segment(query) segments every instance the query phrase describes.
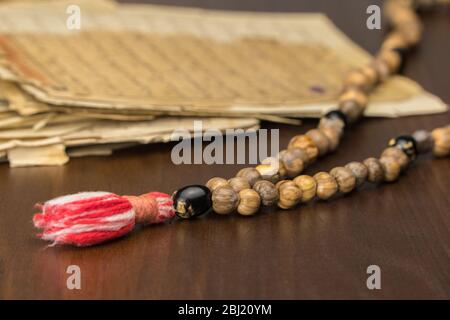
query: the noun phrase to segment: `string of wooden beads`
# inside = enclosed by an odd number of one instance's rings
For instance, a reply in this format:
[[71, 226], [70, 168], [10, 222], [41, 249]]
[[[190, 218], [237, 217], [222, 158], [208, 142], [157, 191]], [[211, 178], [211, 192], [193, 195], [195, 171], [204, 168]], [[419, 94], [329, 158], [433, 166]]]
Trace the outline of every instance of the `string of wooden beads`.
[[[386, 15], [394, 28], [383, 43], [381, 49], [372, 62], [356, 70], [351, 70], [344, 80], [343, 91], [339, 98], [338, 109], [327, 112], [320, 120], [317, 128], [293, 137], [288, 144], [287, 149], [280, 152], [277, 165], [264, 163], [253, 169], [246, 169], [238, 174], [238, 176], [252, 177], [248, 180], [251, 186], [259, 179], [267, 180], [275, 184], [282, 179], [296, 177], [309, 165], [321, 157], [335, 150], [338, 146], [346, 126], [357, 121], [362, 115], [364, 110], [368, 103], [368, 95], [378, 83], [385, 81], [388, 77], [398, 71], [402, 61], [402, 55], [420, 40], [422, 25], [414, 10], [418, 5], [412, 1], [400, 0], [388, 0], [385, 9]], [[393, 165], [387, 160], [383, 160], [382, 165], [391, 167], [393, 172]]]
[[[245, 168], [239, 171], [237, 175], [229, 180], [217, 177], [210, 179], [206, 184], [208, 192], [204, 191], [195, 193], [196, 196], [212, 198], [212, 209], [220, 214], [229, 214], [235, 211], [243, 215], [251, 215], [257, 212], [261, 204], [269, 206], [276, 204], [282, 208], [290, 208], [300, 202], [309, 201], [315, 197], [322, 199], [328, 199], [338, 192], [347, 193], [366, 181], [376, 183], [383, 181], [395, 181], [418, 152], [425, 152], [431, 149], [436, 156], [448, 155], [450, 145], [447, 127], [436, 129], [431, 133], [421, 131], [414, 133], [412, 137], [399, 137], [389, 142], [389, 147], [382, 153], [380, 159], [368, 158], [361, 163], [352, 162], [343, 167], [336, 167], [328, 173], [322, 171], [311, 177], [299, 174], [319, 157], [331, 152], [337, 148], [346, 126], [357, 121], [361, 117], [368, 102], [368, 95], [378, 83], [385, 81], [388, 77], [397, 72], [402, 63], [403, 54], [419, 42], [422, 34], [422, 25], [414, 9], [424, 1], [402, 0], [387, 0], [384, 11], [392, 26], [392, 30], [382, 44], [380, 51], [369, 64], [349, 73], [344, 80], [343, 90], [339, 98], [337, 109], [327, 112], [320, 120], [317, 128], [293, 137], [285, 150], [281, 151], [276, 159], [267, 159], [255, 168]], [[195, 212], [186, 209], [179, 216], [183, 218], [197, 216]], [[186, 199], [181, 197], [182, 208], [186, 208]], [[205, 213], [204, 208], [200, 208], [201, 213]], [[255, 190], [251, 192], [245, 190]]]
[[[327, 172], [318, 172], [314, 176], [298, 175], [291, 180], [287, 178], [274, 183], [263, 179], [256, 168], [245, 168], [239, 171], [237, 176], [228, 180], [218, 177], [214, 177], [207, 182], [202, 192], [198, 192], [199, 186], [193, 186], [195, 199], [180, 196], [178, 190], [174, 197], [174, 205], [177, 210], [177, 215], [183, 218], [191, 218], [209, 212], [204, 206], [198, 206], [199, 198], [212, 198], [206, 201], [216, 213], [224, 215], [230, 214], [236, 211], [241, 215], [248, 216], [256, 214], [261, 206], [272, 207], [276, 204], [279, 208], [290, 209], [301, 203], [305, 203], [314, 199], [327, 200], [339, 193], [344, 194], [349, 193], [366, 182], [376, 183], [396, 181], [400, 175], [416, 157], [418, 153], [425, 153], [431, 151], [437, 157], [445, 157], [450, 155], [450, 125], [447, 126], [435, 129], [431, 133], [423, 130], [417, 131], [410, 136], [400, 136], [389, 141], [388, 145], [382, 152], [379, 158], [368, 158], [361, 162], [354, 161], [342, 166], [338, 166]], [[189, 187], [181, 188], [181, 194], [185, 194]], [[183, 209], [180, 215], [178, 211], [179, 207]], [[184, 205], [179, 206], [178, 201]]]

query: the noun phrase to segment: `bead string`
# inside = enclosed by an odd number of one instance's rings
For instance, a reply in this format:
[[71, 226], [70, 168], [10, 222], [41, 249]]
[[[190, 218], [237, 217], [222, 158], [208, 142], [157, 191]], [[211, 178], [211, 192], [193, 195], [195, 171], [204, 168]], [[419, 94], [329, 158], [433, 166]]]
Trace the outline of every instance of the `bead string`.
[[[290, 209], [301, 203], [307, 202], [315, 198], [322, 200], [327, 200], [339, 192], [344, 194], [350, 192], [367, 181], [375, 183], [396, 181], [400, 175], [416, 157], [420, 153], [431, 152], [437, 157], [447, 157], [450, 153], [450, 125], [440, 128], [434, 129], [431, 133], [424, 130], [415, 131], [411, 136], [402, 136], [390, 140], [387, 148], [383, 150], [379, 158], [370, 157], [361, 162], [352, 161], [344, 166], [335, 167], [329, 172], [318, 172], [314, 176], [298, 175], [290, 179], [275, 175], [280, 179], [275, 183], [261, 177], [255, 168], [243, 168], [235, 177], [228, 180], [217, 177], [210, 179], [205, 186], [188, 186], [177, 191], [173, 197], [175, 206], [180, 203], [184, 203], [183, 208], [188, 208], [181, 212], [176, 209], [176, 214], [180, 217], [186, 219], [198, 216], [212, 210], [218, 214], [226, 215], [236, 211], [242, 215], [247, 216], [256, 214], [262, 205], [268, 207], [277, 205], [280, 209]], [[212, 201], [208, 200], [202, 202], [200, 207], [191, 202], [193, 194], [199, 195], [204, 200], [211, 197]], [[183, 193], [187, 191], [191, 192], [190, 196]], [[195, 189], [199, 190], [195, 193], [191, 191]]]
[[[212, 193], [212, 209], [218, 214], [228, 214], [236, 210], [241, 214], [245, 215], [254, 214], [253, 210], [246, 210], [248, 198], [253, 200], [252, 207], [256, 207], [257, 193], [263, 202], [270, 203], [278, 196], [274, 190], [275, 186], [281, 186], [280, 182], [288, 178], [294, 178], [300, 175], [305, 168], [322, 156], [335, 150], [338, 146], [345, 127], [360, 119], [368, 103], [368, 96], [378, 84], [385, 81], [399, 70], [405, 53], [417, 44], [421, 40], [423, 26], [414, 9], [420, 6], [429, 6], [431, 1], [417, 0], [389, 0], [385, 3], [384, 12], [392, 27], [391, 31], [383, 42], [380, 50], [372, 61], [367, 65], [348, 73], [344, 81], [343, 90], [339, 98], [337, 109], [328, 112], [320, 120], [317, 128], [309, 130], [304, 134], [294, 136], [290, 141], [286, 150], [282, 150], [275, 160], [266, 159], [255, 168], [244, 168], [237, 173], [236, 177], [229, 180], [215, 176], [207, 182], [206, 186]], [[401, 168], [405, 168], [405, 160], [396, 148], [388, 148], [380, 159], [381, 163], [376, 163], [372, 160], [368, 160], [364, 166], [354, 163], [349, 164], [345, 167], [339, 167], [332, 170], [329, 175], [340, 181], [344, 176], [348, 180], [353, 181], [352, 176], [361, 171], [366, 172], [368, 166], [383, 166], [392, 181], [396, 179], [395, 162], [387, 159], [395, 158], [401, 160]], [[186, 219], [203, 213], [209, 208], [203, 208], [202, 212], [194, 212], [182, 204], [182, 210], [175, 210], [178, 216]], [[303, 176], [296, 181], [313, 186], [312, 180]], [[331, 178], [323, 173], [319, 173], [317, 178], [331, 183]], [[319, 198], [326, 199], [327, 195], [320, 193]], [[433, 4], [445, 3], [445, 1], [433, 1]], [[175, 202], [183, 203], [175, 196]], [[340, 188], [340, 192], [345, 192], [345, 188]], [[414, 144], [414, 138], [409, 143]], [[289, 206], [282, 204], [281, 208]]]

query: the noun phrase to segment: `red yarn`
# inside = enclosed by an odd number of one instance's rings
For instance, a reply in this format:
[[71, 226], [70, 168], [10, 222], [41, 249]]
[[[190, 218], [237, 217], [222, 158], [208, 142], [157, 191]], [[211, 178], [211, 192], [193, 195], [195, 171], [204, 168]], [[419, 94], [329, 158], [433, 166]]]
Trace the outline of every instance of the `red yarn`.
[[175, 213], [173, 208], [173, 204], [172, 200], [170, 196], [166, 194], [158, 192], [152, 192], [138, 196], [124, 196], [132, 205], [135, 211], [136, 216], [136, 220], [138, 223], [149, 224], [160, 223], [164, 221], [173, 217]]
[[38, 235], [42, 239], [51, 241], [55, 244], [68, 244], [78, 246], [90, 246], [123, 236], [132, 230], [136, 223], [149, 224], [160, 223], [172, 218], [175, 214], [170, 195], [158, 192], [151, 192], [138, 197], [134, 196], [119, 196], [113, 193], [101, 192], [85, 192], [52, 199], [39, 206], [43, 213], [35, 214], [33, 220], [35, 227], [43, 229], [42, 233]]

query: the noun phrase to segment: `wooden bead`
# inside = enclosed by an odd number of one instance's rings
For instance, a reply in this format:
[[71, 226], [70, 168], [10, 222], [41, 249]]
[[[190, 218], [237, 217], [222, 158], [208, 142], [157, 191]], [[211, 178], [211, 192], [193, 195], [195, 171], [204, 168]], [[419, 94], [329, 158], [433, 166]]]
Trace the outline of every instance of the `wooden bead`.
[[332, 130], [337, 133], [339, 136], [339, 138], [342, 134], [345, 126], [345, 122], [342, 120], [337, 118], [329, 119], [331, 118], [322, 117], [319, 122], [318, 129], [324, 132], [324, 129], [328, 129]]
[[338, 189], [338, 185], [334, 177], [329, 174], [330, 173], [324, 172], [319, 172], [313, 176], [317, 184], [317, 188], [316, 193], [317, 193], [317, 197], [323, 200], [329, 199], [331, 197], [336, 193]]
[[289, 209], [294, 207], [300, 202], [302, 195], [300, 188], [293, 182], [284, 180], [285, 181], [281, 181], [277, 184], [279, 195], [278, 206], [283, 209]]
[[280, 159], [283, 164], [285, 169], [286, 169], [287, 176], [291, 178], [295, 177], [301, 173], [303, 171], [304, 167], [304, 163], [302, 159], [302, 156], [303, 150], [299, 148], [292, 148], [287, 150], [281, 154], [281, 159]]
[[247, 180], [247, 181], [252, 187], [257, 181], [261, 180], [261, 176], [259, 172], [255, 168], [249, 167], [250, 168], [245, 168], [240, 170], [237, 174], [236, 176], [239, 177], [241, 177]]
[[[421, 23], [416, 14], [411, 8], [409, 8], [403, 12], [399, 12], [398, 18], [395, 22], [400, 33], [404, 36], [401, 29], [403, 28], [407, 29], [411, 27], [411, 28], [418, 29], [418, 28], [421, 24]], [[410, 39], [406, 39], [407, 41]]]
[[314, 178], [310, 176], [306, 175], [302, 175], [297, 177], [292, 181], [301, 189], [302, 193], [301, 202], [306, 202], [310, 200], [315, 197], [316, 193], [317, 184]]
[[344, 100], [339, 103], [339, 110], [340, 110], [346, 115], [348, 120], [349, 120], [349, 123], [353, 123], [357, 121], [362, 115], [364, 110], [364, 107], [360, 106], [355, 100]]
[[207, 181], [206, 186], [207, 187], [212, 191], [213, 191], [217, 188], [222, 186], [226, 186], [228, 185], [228, 181], [226, 179], [219, 177], [214, 177]]
[[378, 80], [378, 75], [376, 70], [372, 67], [368, 65], [361, 68], [361, 73], [364, 74], [367, 80], [370, 87], [371, 88], [377, 84]]
[[382, 158], [387, 157], [391, 157], [395, 158], [400, 166], [401, 170], [403, 170], [408, 166], [409, 160], [408, 156], [401, 150], [399, 148], [393, 147], [388, 147], [382, 152], [381, 157]]
[[261, 161], [261, 164], [257, 165], [256, 168], [260, 174], [262, 180], [268, 180], [274, 183], [275, 183], [282, 179], [286, 174], [285, 167], [284, 169], [283, 165], [278, 156], [274, 157], [268, 157]]
[[368, 171], [367, 167], [363, 164], [355, 161], [356, 162], [351, 162], [344, 166], [352, 172], [356, 179], [356, 186], [359, 186], [363, 184], [367, 178], [369, 172]]
[[318, 149], [319, 154], [317, 155], [321, 156], [327, 153], [329, 149], [330, 145], [330, 141], [324, 133], [318, 129], [312, 129], [308, 131], [307, 130], [306, 135], [311, 138], [313, 142]]
[[343, 193], [347, 193], [351, 191], [355, 188], [356, 183], [356, 179], [351, 170], [347, 168], [343, 167], [335, 167], [330, 171], [330, 175], [334, 177], [338, 185], [339, 189], [339, 191]]
[[382, 60], [378, 59], [376, 59], [369, 65], [372, 67], [376, 70], [378, 77], [379, 81], [382, 82], [386, 81], [389, 77], [390, 75], [390, 71], [388, 66], [386, 62]]
[[408, 47], [407, 41], [405, 39], [399, 32], [391, 32], [386, 38], [383, 42], [382, 45], [382, 49], [386, 50], [399, 49], [407, 49]]
[[400, 67], [401, 63], [401, 57], [399, 53], [397, 51], [393, 50], [382, 50], [382, 51], [378, 53], [378, 58], [383, 61], [385, 62], [388, 67], [391, 74], [396, 73]]
[[437, 157], [444, 157], [449, 155], [450, 153], [450, 127], [446, 127], [434, 129], [431, 133], [431, 135], [433, 139], [434, 144], [433, 149], [433, 155]]
[[368, 170], [368, 178], [367, 176], [368, 181], [372, 182], [373, 183], [378, 183], [382, 181], [384, 176], [383, 169], [378, 159], [374, 158], [368, 158], [363, 161], [363, 163], [366, 167]]
[[391, 182], [397, 180], [400, 174], [401, 170], [401, 166], [397, 159], [393, 157], [382, 157], [379, 161], [382, 167], [384, 176], [384, 181], [389, 182]]
[[250, 189], [251, 187], [247, 180], [245, 178], [241, 177], [235, 177], [228, 180], [228, 184], [238, 193], [243, 190], [246, 189]]
[[410, 0], [405, 0], [401, 1], [398, 0], [394, 1], [386, 1], [384, 8], [384, 12], [390, 21], [391, 24], [398, 28], [400, 26], [412, 21], [416, 21], [416, 15], [412, 8], [412, 4]]
[[346, 76], [344, 80], [344, 87], [345, 89], [349, 89], [353, 88], [367, 92], [370, 88], [371, 84], [370, 85], [370, 81], [366, 76], [366, 75], [359, 70], [351, 70]]
[[[271, 181], [274, 183], [275, 183], [281, 180], [286, 178], [287, 176], [287, 171], [282, 161], [280, 159], [279, 161], [279, 175], [280, 179], [275, 182], [276, 181]], [[306, 152], [304, 152], [304, 158], [307, 158]], [[302, 156], [302, 159], [306, 165], [305, 159], [304, 161]]]
[[288, 145], [288, 149], [297, 148], [303, 149], [307, 154], [308, 156], [308, 164], [313, 162], [315, 161], [317, 157], [319, 152], [317, 147], [314, 143], [312, 139], [306, 135], [298, 135], [293, 137], [290, 141]]
[[413, 46], [417, 44], [420, 40], [422, 36], [423, 31], [423, 27], [420, 21], [416, 20], [417, 21], [411, 21], [408, 23], [401, 26], [399, 26], [398, 31], [400, 32], [407, 42], [409, 46]]
[[277, 189], [278, 190], [282, 184], [283, 184], [290, 181], [291, 180], [282, 180], [278, 182], [275, 184], [275, 186]]
[[[260, 173], [261, 177], [262, 180], [266, 180], [275, 183], [281, 180], [280, 169], [281, 168], [276, 168], [276, 166], [275, 165], [269, 164], [261, 164], [257, 166], [256, 165], [256, 170]], [[281, 161], [278, 161], [278, 166], [283, 166], [284, 169], [284, 167]]]
[[390, 21], [392, 23], [398, 23], [400, 18], [406, 14], [410, 14], [409, 9], [407, 5], [408, 4], [403, 1], [386, 1], [383, 9], [386, 16]]
[[367, 106], [368, 102], [368, 97], [363, 91], [354, 89], [350, 89], [345, 91], [341, 94], [341, 95], [339, 99], [339, 104], [341, 104], [347, 101], [353, 101], [362, 109], [363, 109]]
[[239, 202], [239, 196], [236, 192], [232, 187], [228, 185], [229, 186], [222, 186], [217, 188], [213, 191], [212, 196], [213, 209], [216, 213], [221, 214], [229, 214], [233, 212], [237, 209]]
[[[299, 157], [300, 157], [303, 162], [305, 166], [307, 165], [309, 160], [309, 156], [308, 155], [304, 149], [296, 148], [295, 149], [301, 150], [297, 152]], [[284, 167], [283, 161], [282, 160], [284, 156], [284, 154], [290, 149], [283, 149], [285, 150], [281, 150], [278, 155], [278, 158], [283, 166]], [[285, 177], [287, 177], [287, 172], [284, 173], [286, 173]]]
[[418, 130], [413, 133], [412, 136], [415, 140], [418, 153], [423, 153], [427, 152], [433, 148], [433, 139], [430, 132], [429, 132], [425, 130]]
[[338, 147], [340, 140], [340, 134], [335, 130], [331, 128], [321, 128], [320, 131], [324, 133], [324, 135], [328, 138], [329, 142], [329, 151], [334, 151]]
[[242, 215], [246, 216], [255, 214], [259, 209], [261, 203], [261, 199], [259, 195], [255, 190], [251, 189], [244, 189], [239, 192], [239, 197], [240, 199], [239, 204], [237, 208], [237, 212]]
[[275, 185], [272, 183], [268, 181], [264, 180], [259, 180], [261, 181], [256, 182], [253, 188], [259, 195], [264, 206], [272, 206], [276, 204], [278, 200], [279, 196], [278, 195], [278, 191]]

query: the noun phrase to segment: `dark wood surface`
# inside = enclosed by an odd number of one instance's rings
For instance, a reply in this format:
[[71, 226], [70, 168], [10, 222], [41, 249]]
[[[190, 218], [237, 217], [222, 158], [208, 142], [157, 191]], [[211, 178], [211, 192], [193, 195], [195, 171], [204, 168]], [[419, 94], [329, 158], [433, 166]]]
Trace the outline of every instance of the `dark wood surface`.
[[[106, 190], [121, 194], [138, 194], [154, 189], [170, 192], [183, 185], [204, 182], [212, 176], [232, 176], [241, 166], [173, 165], [170, 160], [171, 143], [140, 147], [120, 152], [111, 157], [95, 157], [72, 160], [63, 167], [29, 168], [10, 169], [6, 164], [0, 165], [0, 298], [47, 299], [111, 298], [180, 299], [231, 299], [390, 298], [450, 298], [450, 161], [421, 157], [398, 182], [377, 187], [369, 185], [358, 191], [330, 202], [320, 202], [300, 207], [294, 210], [265, 213], [253, 218], [208, 216], [194, 221], [145, 228], [122, 239], [102, 246], [84, 249], [61, 247], [45, 248], [45, 243], [35, 238], [31, 220], [34, 204], [59, 195], [85, 190]], [[286, 11], [323, 11], [355, 41], [371, 52], [377, 49], [385, 31], [368, 31], [365, 26], [365, 7], [381, 1], [259, 1], [253, 0], [189, 1], [176, 0], [159, 3], [190, 5], [211, 8]], [[389, 138], [421, 128], [428, 129], [448, 123], [450, 118], [448, 113], [442, 115], [410, 117], [399, 119], [366, 119], [351, 129], [344, 138], [338, 151], [309, 168], [309, 174], [341, 164], [379, 154]], [[450, 29], [450, 11], [441, 11], [422, 15], [426, 28], [423, 42], [417, 50], [408, 57], [405, 73], [445, 101], [450, 103], [450, 42], [447, 34]], [[72, 264], [80, 265], [82, 274], [82, 289], [70, 291], [66, 287], [66, 267]], [[381, 290], [369, 291], [366, 286], [366, 268], [372, 264], [381, 266]], [[315, 121], [308, 121], [301, 127], [267, 124], [263, 127], [280, 127], [282, 146], [292, 135], [304, 132], [315, 125]]]

